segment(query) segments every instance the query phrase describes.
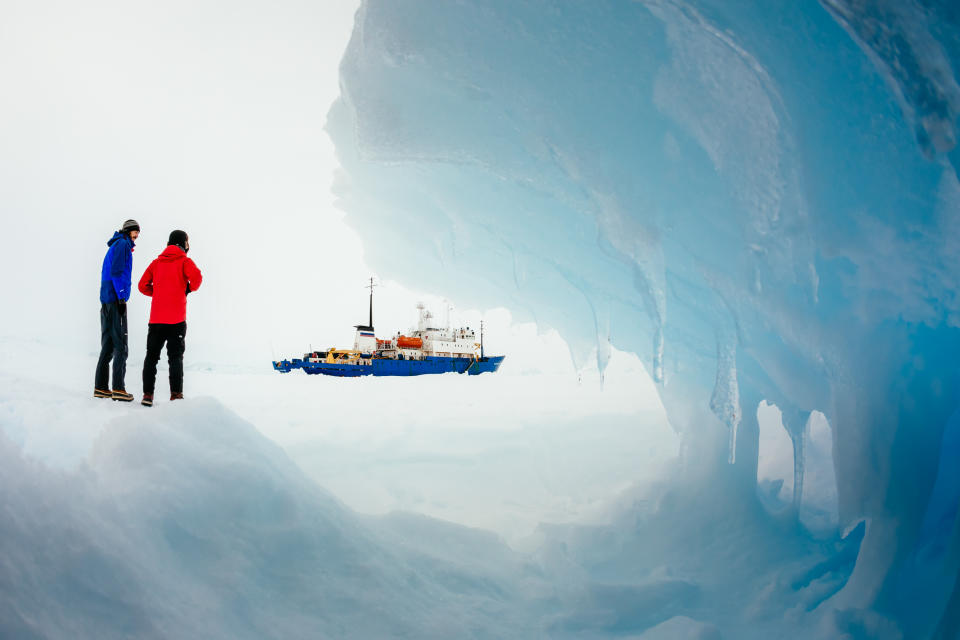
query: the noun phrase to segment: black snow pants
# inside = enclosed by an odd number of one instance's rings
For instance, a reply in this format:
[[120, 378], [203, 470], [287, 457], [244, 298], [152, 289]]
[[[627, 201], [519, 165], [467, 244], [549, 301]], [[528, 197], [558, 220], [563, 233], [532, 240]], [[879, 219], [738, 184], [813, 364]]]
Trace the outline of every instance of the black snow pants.
[[113, 365], [113, 381], [112, 390], [125, 390], [125, 382], [126, 363], [128, 352], [128, 339], [126, 305], [118, 302], [112, 302], [101, 305], [100, 319], [101, 325], [101, 350], [95, 374], [95, 389], [110, 390], [109, 381], [109, 368], [111, 360]]
[[175, 324], [166, 324], [152, 323], [148, 325], [147, 346], [147, 352], [143, 367], [143, 393], [153, 395], [155, 388], [157, 366], [164, 344], [166, 344], [169, 368], [169, 380], [171, 393], [183, 393], [183, 358], [185, 347], [186, 321]]

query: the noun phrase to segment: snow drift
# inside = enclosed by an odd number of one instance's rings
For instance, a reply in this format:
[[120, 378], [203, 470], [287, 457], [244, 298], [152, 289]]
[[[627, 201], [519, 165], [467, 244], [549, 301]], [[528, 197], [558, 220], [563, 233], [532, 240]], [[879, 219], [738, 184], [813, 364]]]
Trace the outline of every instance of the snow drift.
[[[768, 515], [759, 505], [730, 499], [732, 475], [708, 490], [678, 474], [624, 493], [606, 525], [543, 524], [522, 553], [511, 549], [496, 534], [411, 513], [372, 516], [356, 514], [308, 478], [278, 446], [211, 397], [126, 411], [103, 426], [88, 457], [73, 471], [50, 467], [27, 456], [7, 438], [12, 415], [27, 415], [21, 427], [44, 429], [28, 415], [34, 399], [3, 398], [0, 443], [0, 636], [21, 638], [130, 637], [288, 638], [293, 637], [368, 638], [601, 638], [645, 633], [651, 636], [767, 638], [782, 628], [785, 610], [790, 628], [811, 638], [824, 627], [826, 638], [862, 623], [862, 617], [846, 622], [811, 612], [848, 581], [863, 533], [862, 525], [844, 540], [815, 541], [798, 534], [793, 520]], [[82, 403], [113, 414], [116, 405], [76, 399], [77, 428], [89, 428], [95, 420], [78, 409]]]
[[355, 514], [305, 477], [284, 452], [213, 399], [198, 399], [117, 420], [103, 431], [87, 463], [75, 472], [54, 471], [23, 456], [4, 434], [0, 439], [0, 636], [14, 638], [96, 638], [488, 637], [529, 636], [536, 619], [524, 604], [544, 593], [535, 569], [491, 534], [412, 515], [368, 518]]
[[672, 424], [684, 436], [687, 470], [711, 478], [732, 472], [741, 481], [723, 484], [735, 495], [755, 485], [759, 443], [758, 408], [763, 400], [778, 407], [793, 447], [793, 506], [802, 510], [810, 415], [821, 411], [830, 425], [840, 531], [866, 531], [851, 577], [828, 601], [847, 633], [898, 633], [895, 625], [866, 621], [874, 610], [898, 619], [914, 634], [958, 634], [957, 559], [947, 554], [959, 497], [957, 483], [938, 466], [956, 429], [960, 311], [955, 257], [960, 249], [957, 130], [960, 23], [950, 2], [841, 2], [795, 5], [668, 0], [581, 3], [550, 0], [442, 3], [366, 0], [341, 67], [342, 97], [330, 112], [328, 125], [345, 171], [338, 185], [341, 200], [378, 270], [425, 289], [470, 292], [460, 303], [527, 309], [536, 319], [561, 330], [581, 364], [592, 351], [602, 372], [612, 344], [643, 356]]

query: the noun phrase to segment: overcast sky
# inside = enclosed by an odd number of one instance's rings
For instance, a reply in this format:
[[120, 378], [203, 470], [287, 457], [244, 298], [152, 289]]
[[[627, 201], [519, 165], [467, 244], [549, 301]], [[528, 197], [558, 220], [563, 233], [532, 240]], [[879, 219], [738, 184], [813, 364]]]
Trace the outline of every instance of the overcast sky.
[[[57, 344], [98, 346], [99, 271], [108, 238], [126, 217], [137, 218], [143, 230], [133, 260], [135, 279], [164, 247], [170, 230], [181, 227], [191, 235], [191, 254], [207, 278], [203, 289], [190, 299], [188, 356], [244, 362], [298, 354], [312, 346], [350, 345], [353, 324], [367, 319], [366, 277], [377, 275], [377, 332], [387, 334], [415, 323], [417, 299], [424, 299], [445, 319], [444, 292], [414, 292], [384, 274], [374, 274], [364, 264], [362, 243], [333, 205], [330, 187], [338, 162], [324, 128], [327, 110], [338, 94], [338, 62], [349, 39], [358, 2], [97, 2], [90, 4], [45, 1], [4, 2], [0, 15], [0, 80], [6, 98], [0, 102], [0, 202], [6, 246], [0, 260], [5, 273], [0, 294], [7, 303], [2, 335], [37, 337]], [[139, 353], [148, 312], [148, 299], [134, 293], [131, 304], [131, 354]], [[479, 322], [479, 313], [453, 310], [453, 322]], [[494, 316], [494, 332], [509, 326], [509, 313]]]
[[[334, 262], [343, 265], [342, 274], [364, 275], [360, 244], [332, 207], [329, 187], [336, 161], [323, 127], [328, 106], [338, 93], [337, 65], [350, 33], [356, 2], [52, 2], [4, 2], [0, 22], [0, 80], [6, 97], [0, 104], [0, 192], [7, 242], [4, 261], [4, 300], [18, 301], [5, 321], [7, 333], [35, 332], [39, 325], [52, 340], [97, 340], [99, 270], [108, 237], [127, 217], [135, 217], [143, 227], [133, 263], [136, 277], [163, 248], [170, 230], [182, 227], [191, 235], [192, 255], [208, 279], [204, 289], [190, 300], [191, 333], [224, 343], [267, 337], [277, 304], [289, 305]], [[333, 254], [317, 249], [310, 258], [287, 256], [303, 249], [307, 238], [336, 235]], [[135, 293], [131, 309], [131, 326], [147, 317], [148, 299]], [[323, 278], [326, 285], [347, 285], [346, 278]], [[131, 352], [139, 335], [131, 330]]]
[[[359, 2], [177, 0], [170, 2], [7, 0], [0, 9], [0, 188], [5, 244], [0, 260], [5, 275], [0, 284], [5, 309], [1, 334], [98, 352], [99, 275], [107, 240], [127, 217], [137, 218], [143, 230], [134, 255], [134, 284], [175, 227], [189, 232], [192, 256], [205, 275], [204, 287], [189, 299], [187, 360], [249, 365], [296, 355], [310, 348], [352, 345], [352, 325], [367, 320], [366, 278], [377, 275], [375, 323], [379, 335], [388, 335], [416, 324], [416, 301], [424, 300], [441, 320], [447, 317], [445, 298], [458, 292], [422, 292], [365, 266], [362, 241], [344, 222], [329, 190], [338, 164], [325, 128], [327, 110], [338, 94], [338, 67]], [[515, 326], [508, 311], [453, 309], [451, 322], [475, 326], [486, 312], [489, 344], [495, 353], [510, 353], [508, 368], [559, 370], [571, 367], [565, 343], [545, 327]], [[130, 308], [130, 362], [137, 362], [143, 349], [150, 300], [134, 292]]]

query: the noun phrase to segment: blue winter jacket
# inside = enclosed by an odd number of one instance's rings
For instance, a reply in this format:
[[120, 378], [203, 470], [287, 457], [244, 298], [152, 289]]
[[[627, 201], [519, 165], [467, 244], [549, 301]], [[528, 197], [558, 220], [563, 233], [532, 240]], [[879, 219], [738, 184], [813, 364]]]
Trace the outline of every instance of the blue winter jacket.
[[120, 300], [127, 301], [131, 295], [132, 272], [132, 251], [135, 244], [127, 235], [117, 231], [108, 242], [108, 249], [103, 262], [101, 280], [100, 301], [105, 304]]

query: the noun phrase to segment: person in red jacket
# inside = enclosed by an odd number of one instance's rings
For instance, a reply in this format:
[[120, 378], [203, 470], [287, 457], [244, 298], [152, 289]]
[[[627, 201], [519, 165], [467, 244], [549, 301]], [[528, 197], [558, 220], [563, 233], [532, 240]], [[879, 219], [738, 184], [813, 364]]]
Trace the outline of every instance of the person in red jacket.
[[147, 340], [147, 350], [143, 368], [143, 405], [152, 407], [157, 368], [162, 348], [166, 344], [169, 367], [169, 376], [171, 400], [183, 399], [183, 356], [185, 348], [187, 294], [198, 289], [202, 282], [202, 274], [195, 264], [187, 255], [189, 248], [188, 234], [180, 229], [170, 233], [167, 247], [148, 267], [139, 282], [138, 289], [144, 294], [152, 297]]

